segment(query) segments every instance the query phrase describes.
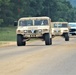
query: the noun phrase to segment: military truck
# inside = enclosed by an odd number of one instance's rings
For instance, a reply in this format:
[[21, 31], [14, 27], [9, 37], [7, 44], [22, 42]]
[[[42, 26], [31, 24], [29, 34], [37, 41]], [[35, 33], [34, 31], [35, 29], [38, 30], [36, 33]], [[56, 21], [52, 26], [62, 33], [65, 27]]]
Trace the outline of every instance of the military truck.
[[68, 22], [52, 22], [52, 35], [53, 37], [57, 36], [61, 36], [65, 38], [65, 41], [69, 41], [69, 29]]
[[26, 45], [26, 41], [29, 41], [30, 39], [37, 38], [41, 39], [45, 41], [45, 45], [51, 45], [52, 43], [52, 39], [51, 28], [51, 24], [50, 26], [51, 22], [51, 19], [48, 17], [22, 17], [24, 18], [20, 18], [17, 23], [17, 21], [14, 22], [15, 27], [16, 25], [17, 27], [16, 31], [17, 37], [17, 46], [25, 46]]

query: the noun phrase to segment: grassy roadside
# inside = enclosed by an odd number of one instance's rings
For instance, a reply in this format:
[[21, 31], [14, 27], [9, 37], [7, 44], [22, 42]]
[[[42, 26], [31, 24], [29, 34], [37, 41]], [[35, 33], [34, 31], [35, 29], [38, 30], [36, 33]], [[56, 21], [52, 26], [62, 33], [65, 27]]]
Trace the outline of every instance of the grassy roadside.
[[1, 28], [0, 26], [0, 41], [16, 41], [16, 27], [3, 27]]
[[5, 44], [7, 44], [7, 42], [1, 41], [0, 42], [0, 46], [1, 46]]
[[[12, 26], [14, 27], [0, 27], [0, 47], [5, 46], [12, 45], [16, 44], [16, 27]], [[38, 39], [31, 39], [30, 42], [37, 40]], [[28, 42], [28, 41], [27, 40], [27, 42]]]
[[15, 45], [16, 45], [16, 42], [14, 41], [0, 41], [0, 47], [10, 46]]
[[9, 45], [13, 45], [16, 41], [16, 27], [12, 26], [13, 27], [0, 27], [0, 47], [3, 46]]

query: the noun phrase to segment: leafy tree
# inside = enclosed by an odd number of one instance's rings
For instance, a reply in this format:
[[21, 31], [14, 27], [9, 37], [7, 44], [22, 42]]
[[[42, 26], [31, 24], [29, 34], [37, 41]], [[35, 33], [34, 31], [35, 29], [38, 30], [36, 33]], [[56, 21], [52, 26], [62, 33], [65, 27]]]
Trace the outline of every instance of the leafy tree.
[[5, 25], [5, 26], [13, 24], [14, 21], [17, 20], [22, 17], [37, 16], [49, 16], [52, 20], [53, 21], [76, 21], [76, 14], [75, 16], [76, 12], [76, 8], [73, 8], [70, 3], [69, 1], [65, 0], [0, 0], [0, 24]]
[[3, 19], [4, 23], [2, 24], [7, 24], [9, 20], [8, 18], [9, 16], [9, 12], [8, 14], [9, 10], [8, 8], [9, 6], [9, 1], [11, 0], [0, 0], [0, 9], [1, 7], [0, 12], [0, 19]]

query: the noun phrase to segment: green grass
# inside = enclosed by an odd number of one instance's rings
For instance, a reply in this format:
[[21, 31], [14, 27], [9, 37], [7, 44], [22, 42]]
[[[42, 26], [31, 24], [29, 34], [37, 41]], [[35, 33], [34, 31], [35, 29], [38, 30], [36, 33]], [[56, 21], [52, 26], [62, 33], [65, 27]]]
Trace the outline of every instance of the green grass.
[[[16, 35], [16, 27], [12, 26], [14, 27], [0, 27], [0, 45], [3, 44], [4, 44], [11, 41], [16, 41], [17, 36]], [[29, 41], [33, 41], [38, 39], [32, 39]]]
[[16, 27], [0, 27], [0, 41], [16, 41]]
[[0, 45], [5, 44], [8, 42], [0, 41]]
[[8, 41], [0, 41], [0, 46], [5, 45], [9, 43]]

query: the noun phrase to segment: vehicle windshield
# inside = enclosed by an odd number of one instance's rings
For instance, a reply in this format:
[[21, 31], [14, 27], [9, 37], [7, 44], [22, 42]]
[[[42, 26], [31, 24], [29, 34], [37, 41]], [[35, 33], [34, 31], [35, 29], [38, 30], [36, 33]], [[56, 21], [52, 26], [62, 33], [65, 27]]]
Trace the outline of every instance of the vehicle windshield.
[[38, 19], [35, 19], [37, 20], [34, 20], [34, 25], [39, 26], [37, 25], [41, 26], [48, 25], [48, 20], [45, 19], [45, 20], [40, 19], [42, 20]]
[[54, 24], [54, 28], [57, 28], [57, 24]]
[[[48, 20], [47, 19], [43, 20], [41, 19], [37, 19], [35, 20], [34, 21], [34, 26], [41, 26], [48, 25]], [[33, 26], [33, 20], [20, 20], [19, 22], [19, 26]]]
[[31, 20], [20, 20], [19, 22], [19, 26], [33, 26], [33, 21]]
[[67, 24], [63, 23], [65, 24], [54, 24], [54, 28], [66, 28], [67, 26]]
[[69, 24], [70, 27], [76, 27], [76, 24]]

